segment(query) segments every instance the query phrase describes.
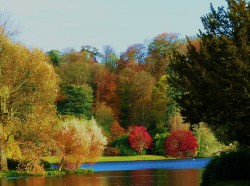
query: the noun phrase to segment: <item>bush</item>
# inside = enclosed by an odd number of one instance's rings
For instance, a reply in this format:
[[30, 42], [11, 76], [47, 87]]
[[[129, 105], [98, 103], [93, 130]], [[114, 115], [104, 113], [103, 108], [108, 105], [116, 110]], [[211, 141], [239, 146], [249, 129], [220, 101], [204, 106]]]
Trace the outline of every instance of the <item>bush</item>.
[[120, 154], [120, 152], [118, 148], [110, 147], [106, 147], [108, 148], [105, 148], [104, 152], [104, 156], [119, 156]]
[[128, 139], [131, 147], [136, 151], [141, 154], [143, 154], [144, 151], [149, 148], [152, 142], [152, 138], [151, 137], [147, 131], [145, 127], [141, 126], [136, 126], [130, 133]]
[[119, 121], [114, 120], [111, 127], [110, 132], [111, 130], [111, 139], [116, 139], [116, 138], [121, 136], [125, 134], [126, 134], [126, 130], [120, 126], [121, 125], [117, 122]]
[[216, 139], [214, 135], [205, 125], [201, 125], [195, 132], [195, 135], [197, 139], [199, 146], [197, 150], [197, 156], [200, 157], [212, 157], [217, 154], [229, 147], [222, 144]]
[[11, 159], [7, 159], [8, 169], [11, 170], [17, 170], [19, 163], [19, 161], [17, 160]]
[[250, 166], [250, 150], [242, 150], [238, 151], [228, 152], [223, 153], [219, 156], [214, 157], [205, 168], [205, 171], [203, 172], [202, 179], [202, 186], [209, 186], [221, 181], [232, 180], [249, 180]]
[[126, 135], [128, 134], [124, 135], [120, 137], [119, 137], [112, 142], [112, 147], [114, 147], [118, 149], [119, 149], [121, 155], [124, 156], [131, 156], [138, 155], [138, 152], [137, 152], [133, 149], [131, 147], [128, 140], [128, 135]]
[[175, 157], [189, 157], [194, 155], [197, 147], [198, 147], [197, 141], [192, 132], [188, 131], [179, 130], [170, 134], [167, 139], [165, 145], [165, 150], [166, 154]]
[[47, 170], [51, 168], [51, 163], [45, 160], [41, 160], [41, 163], [44, 169]]
[[167, 128], [165, 127], [158, 127], [154, 129], [149, 131], [149, 134], [152, 136], [156, 136], [158, 134], [166, 133], [167, 132]]
[[62, 123], [55, 136], [56, 144], [58, 149], [57, 149], [59, 153], [57, 155], [61, 160], [59, 167], [59, 171], [65, 164], [70, 164], [76, 168], [80, 166], [82, 162], [87, 161], [95, 162], [102, 154], [105, 147], [107, 143], [106, 137], [102, 133], [101, 129], [94, 119], [90, 120], [78, 119], [74, 119], [66, 120]]
[[161, 134], [156, 134], [153, 141], [154, 146], [155, 150], [154, 148], [154, 153], [157, 155], [164, 155], [162, 156], [166, 155], [164, 147], [166, 140], [169, 135], [169, 134], [170, 133], [166, 132]]

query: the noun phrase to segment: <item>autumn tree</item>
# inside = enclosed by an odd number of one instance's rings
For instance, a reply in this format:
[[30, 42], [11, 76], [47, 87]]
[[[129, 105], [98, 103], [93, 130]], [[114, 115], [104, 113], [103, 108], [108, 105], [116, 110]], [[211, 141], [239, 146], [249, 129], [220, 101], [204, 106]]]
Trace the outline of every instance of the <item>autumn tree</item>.
[[107, 105], [111, 107], [115, 110], [115, 105], [117, 102], [117, 95], [116, 91], [117, 87], [116, 82], [116, 75], [113, 73], [107, 70], [104, 65], [98, 64], [93, 64], [91, 68], [92, 80], [92, 81], [91, 85], [94, 91], [95, 98], [96, 102], [106, 102]]
[[120, 115], [121, 124], [123, 127], [127, 127], [131, 122], [132, 121], [131, 108], [132, 103], [133, 99], [132, 92], [132, 81], [136, 73], [135, 71], [130, 68], [126, 67], [128, 68], [125, 68], [120, 72], [118, 76], [117, 89], [117, 93], [120, 98], [120, 107], [121, 117]]
[[57, 130], [57, 132], [54, 137], [55, 137], [57, 148], [56, 147], [57, 152], [56, 154], [60, 159], [59, 171], [66, 164], [71, 165], [71, 168], [79, 168], [80, 165], [85, 162], [96, 162], [97, 158], [101, 156], [107, 142], [106, 137], [102, 133], [102, 131], [94, 119], [90, 120], [71, 118], [72, 119], [67, 119], [61, 123], [60, 127]]
[[109, 106], [107, 106], [105, 102], [99, 102], [97, 103], [96, 103], [94, 111], [94, 116], [97, 121], [99, 124], [104, 130], [107, 134], [111, 134], [110, 133], [111, 126], [114, 120], [114, 114], [112, 110]]
[[180, 92], [182, 94], [175, 97], [176, 102], [179, 104], [182, 116], [184, 117], [185, 122], [189, 122], [193, 126], [202, 122], [207, 123], [209, 128], [213, 131], [217, 138], [221, 141], [227, 144], [237, 140], [241, 145], [250, 146], [250, 129], [249, 125], [250, 121], [249, 98], [250, 83], [249, 62], [250, 56], [249, 47], [250, 19], [249, 2], [242, 0], [227, 0], [228, 8], [219, 7], [217, 11], [211, 5], [211, 12], [202, 18], [202, 22], [204, 27], [204, 32], [200, 31], [199, 37], [201, 41], [199, 50], [189, 42], [188, 45], [188, 50], [186, 54], [176, 54], [175, 59], [170, 67], [171, 71], [169, 82], [176, 92]]
[[114, 49], [110, 46], [109, 45], [105, 45], [103, 48], [103, 54], [101, 55], [102, 59], [102, 62], [105, 66], [110, 72], [114, 71], [116, 67], [117, 56]]
[[166, 69], [168, 64], [170, 61], [174, 51], [178, 48], [179, 44], [178, 38], [178, 34], [170, 33], [162, 33], [154, 38], [152, 42], [149, 44], [148, 49], [148, 55], [146, 59], [147, 67], [148, 65], [148, 70], [156, 79], [158, 81], [160, 77], [166, 73]]
[[64, 63], [78, 62], [87, 63], [91, 63], [92, 61], [92, 59], [88, 56], [86, 52], [76, 51], [75, 49], [71, 48], [67, 48], [63, 50], [61, 57], [61, 62]]
[[[1, 169], [3, 170], [7, 169], [6, 145], [9, 139], [15, 139], [22, 153], [22, 160], [28, 160], [35, 164], [30, 167], [40, 167], [37, 163], [39, 158], [48, 150], [48, 142], [52, 140], [48, 132], [48, 131], [52, 131], [52, 126], [55, 122], [55, 113], [54, 101], [56, 97], [58, 89], [58, 80], [52, 66], [48, 64], [49, 59], [47, 57], [43, 52], [37, 49], [29, 49], [17, 43], [14, 43], [8, 39], [5, 35], [0, 35], [3, 39], [0, 45], [1, 50], [0, 55], [0, 118], [0, 132], [1, 165]], [[34, 159], [31, 157], [37, 157]]]
[[111, 134], [111, 139], [116, 139], [116, 138], [121, 136], [125, 134], [126, 134], [126, 130], [120, 126], [120, 125], [117, 120], [114, 120], [111, 126], [110, 132]]
[[130, 133], [128, 139], [130, 144], [133, 149], [141, 154], [142, 152], [143, 154], [143, 150], [145, 150], [149, 148], [152, 142], [152, 138], [151, 137], [147, 131], [145, 127], [141, 126], [137, 126], [133, 128], [133, 129]]
[[165, 150], [166, 154], [175, 157], [189, 157], [194, 156], [195, 153], [197, 149], [198, 145], [197, 141], [194, 135], [193, 135], [191, 131], [187, 131], [179, 130], [170, 134], [167, 138], [165, 144]]
[[56, 69], [57, 74], [60, 76], [61, 81], [61, 85], [68, 85], [72, 84], [77, 86], [81, 86], [84, 84], [89, 84], [91, 81], [91, 65], [87, 63], [84, 63], [80, 61], [76, 62], [71, 62], [63, 64], [61, 67]]
[[132, 95], [131, 114], [131, 122], [134, 123], [139, 123], [147, 128], [150, 127], [152, 115], [152, 100], [151, 102], [153, 88], [155, 84], [155, 79], [151, 74], [143, 70], [135, 74], [134, 78], [132, 79], [131, 90]]
[[93, 47], [89, 45], [85, 45], [81, 47], [81, 51], [86, 57], [87, 55], [87, 58], [91, 59], [92, 62], [97, 62], [97, 58], [101, 56], [101, 55], [97, 48]]
[[132, 62], [139, 64], [137, 65], [141, 65], [145, 63], [145, 60], [147, 56], [147, 48], [144, 44], [138, 43], [139, 44], [134, 44], [128, 47], [126, 52], [122, 54], [122, 58], [127, 61], [131, 63], [134, 63]]

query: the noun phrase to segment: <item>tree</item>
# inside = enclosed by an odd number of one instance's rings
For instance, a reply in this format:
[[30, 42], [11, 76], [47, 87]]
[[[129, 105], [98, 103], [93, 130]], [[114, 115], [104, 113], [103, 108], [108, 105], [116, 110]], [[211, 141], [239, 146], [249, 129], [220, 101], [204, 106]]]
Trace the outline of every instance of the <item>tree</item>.
[[20, 44], [14, 43], [7, 37], [0, 34], [3, 39], [0, 45], [1, 50], [0, 55], [0, 138], [1, 160], [1, 169], [6, 171], [7, 167], [6, 145], [9, 139], [15, 139], [22, 154], [22, 160], [29, 160], [33, 165], [29, 164], [34, 168], [37, 167], [39, 170], [38, 160], [48, 149], [48, 143], [52, 141], [48, 131], [52, 131], [52, 127], [55, 122], [55, 113], [54, 101], [57, 95], [58, 89], [58, 79], [52, 66], [48, 62], [48, 57], [41, 51], [37, 49], [28, 49]]
[[139, 123], [147, 128], [150, 127], [150, 124], [152, 116], [152, 104], [151, 106], [152, 91], [155, 84], [155, 79], [151, 74], [143, 70], [135, 74], [134, 78], [132, 79], [131, 90], [132, 95], [131, 112], [131, 122], [134, 123]]
[[117, 57], [114, 50], [111, 46], [107, 45], [106, 44], [103, 48], [103, 50], [104, 54], [100, 55], [102, 56], [102, 62], [105, 66], [110, 72], [115, 70], [116, 65]]
[[117, 101], [118, 98], [116, 90], [117, 90], [116, 79], [116, 75], [113, 73], [108, 71], [103, 65], [99, 64], [93, 64], [92, 67], [92, 78], [93, 82], [92, 85], [95, 95], [95, 102], [105, 102], [113, 111], [116, 115], [118, 114]]
[[63, 64], [62, 66], [56, 69], [57, 74], [60, 76], [61, 81], [61, 85], [68, 85], [72, 84], [77, 86], [81, 86], [84, 84], [89, 84], [91, 81], [91, 65], [87, 63], [84, 63], [80, 61], [78, 62], [71, 62]]
[[107, 106], [104, 102], [97, 102], [94, 111], [94, 115], [97, 121], [100, 125], [105, 131], [108, 134], [110, 134], [111, 126], [113, 122], [114, 118], [114, 114], [111, 108]]
[[148, 56], [146, 60], [146, 62], [148, 65], [148, 71], [156, 78], [157, 82], [163, 74], [164, 75], [168, 64], [173, 54], [173, 51], [177, 49], [178, 43], [178, 36], [177, 34], [169, 33], [162, 33], [154, 38], [153, 41], [149, 44], [148, 49]]
[[82, 52], [87, 55], [87, 57], [91, 59], [93, 63], [94, 62], [97, 62], [97, 58], [101, 56], [101, 55], [98, 50], [98, 49], [89, 45], [86, 45], [81, 47], [81, 52]]
[[126, 127], [130, 124], [136, 123], [140, 123], [145, 126], [149, 126], [151, 117], [151, 102], [152, 90], [155, 83], [155, 79], [147, 72], [142, 70], [138, 72], [126, 66], [120, 73], [118, 77], [118, 85], [117, 87], [118, 95], [120, 98], [121, 117], [121, 122], [122, 126]]
[[102, 133], [102, 131], [94, 119], [90, 120], [72, 118], [64, 121], [62, 123], [54, 137], [56, 141], [57, 147], [57, 155], [60, 159], [59, 171], [66, 163], [72, 165], [77, 168], [84, 162], [90, 162], [88, 161], [94, 162], [102, 153], [107, 143], [106, 137]]
[[128, 47], [127, 51], [126, 52], [122, 54], [122, 58], [127, 61], [131, 63], [132, 62], [136, 63], [140, 65], [143, 65], [141, 64], [145, 63], [145, 59], [147, 56], [147, 51], [148, 53], [146, 46], [144, 44], [138, 43], [140, 44], [134, 44]]
[[175, 97], [175, 101], [179, 104], [181, 113], [184, 118], [185, 122], [190, 122], [191, 126], [204, 122], [208, 124], [208, 126], [214, 133], [219, 140], [227, 144], [237, 140], [242, 145], [250, 146], [250, 93], [250, 48], [249, 44], [250, 38], [250, 19], [249, 2], [242, 0], [227, 0], [228, 6], [226, 10], [222, 7], [216, 11], [211, 5], [211, 12], [202, 18], [202, 22], [205, 30], [204, 32], [200, 31], [199, 37], [201, 41], [199, 50], [189, 42], [188, 45], [188, 50], [186, 54], [176, 54], [172, 64], [170, 66], [170, 75], [169, 82], [175, 91], [182, 94]]
[[119, 121], [114, 120], [110, 129], [111, 137], [110, 135], [111, 140], [117, 139], [116, 138], [121, 136], [125, 134], [126, 134], [126, 130], [120, 126], [121, 125], [117, 122]]
[[172, 133], [167, 137], [165, 144], [165, 150], [166, 154], [175, 157], [189, 157], [194, 155], [198, 146], [197, 140], [196, 139], [193, 134], [189, 131], [184, 131], [180, 130]]
[[197, 139], [197, 141], [199, 145], [197, 151], [197, 156], [200, 157], [211, 157], [223, 151], [228, 150], [227, 146], [220, 144], [213, 134], [206, 126], [207, 125], [202, 124], [195, 132], [195, 135]]
[[51, 51], [47, 52], [47, 54], [50, 58], [51, 61], [53, 65], [58, 66], [61, 64], [61, 55], [59, 51], [57, 50], [49, 50]]
[[76, 117], [84, 117], [88, 119], [90, 119], [92, 115], [92, 111], [93, 95], [92, 89], [87, 85], [81, 86], [68, 85], [63, 88], [63, 94], [62, 99], [58, 100], [57, 101], [57, 109], [60, 114], [65, 115], [72, 115]]
[[117, 89], [117, 93], [120, 98], [120, 107], [121, 117], [120, 115], [121, 124], [123, 127], [127, 127], [131, 122], [131, 111], [132, 99], [133, 99], [132, 95], [132, 91], [131, 84], [132, 86], [132, 81], [136, 73], [135, 71], [130, 68], [126, 67], [127, 68], [124, 68], [118, 76]]
[[133, 129], [130, 133], [128, 139], [130, 144], [133, 149], [141, 154], [143, 151], [144, 150], [149, 148], [152, 142], [152, 138], [151, 137], [147, 131], [145, 127], [141, 126], [137, 126], [133, 128]]

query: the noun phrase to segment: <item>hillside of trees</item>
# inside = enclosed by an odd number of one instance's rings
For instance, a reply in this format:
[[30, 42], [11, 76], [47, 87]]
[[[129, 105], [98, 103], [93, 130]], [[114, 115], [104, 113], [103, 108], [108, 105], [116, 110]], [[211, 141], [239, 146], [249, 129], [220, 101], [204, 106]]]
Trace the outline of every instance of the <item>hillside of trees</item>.
[[[162, 33], [154, 37], [147, 43], [140, 43], [129, 46], [126, 51], [118, 55], [111, 46], [104, 46], [102, 52], [92, 46], [84, 44], [81, 49], [51, 50], [45, 53], [39, 49], [31, 49], [12, 40], [5, 25], [0, 25], [0, 155], [1, 159], [0, 170], [8, 170], [7, 159], [16, 159], [20, 162], [19, 166], [30, 172], [44, 172], [40, 160], [46, 156], [57, 156], [60, 160], [60, 169], [67, 163], [77, 168], [84, 161], [94, 162], [101, 154], [110, 155], [131, 155], [148, 153], [161, 155], [171, 154], [180, 157], [192, 156], [207, 157], [229, 148], [235, 143], [244, 148], [249, 148], [250, 143], [249, 111], [250, 95], [249, 39], [250, 33], [249, 4], [244, 1], [239, 1], [228, 0], [228, 9], [220, 8], [216, 11], [211, 5], [211, 13], [204, 16], [202, 20], [205, 30], [200, 32], [196, 38], [181, 39], [177, 33]], [[177, 148], [176, 138], [183, 144], [184, 152]], [[228, 147], [221, 144], [232, 145]]]

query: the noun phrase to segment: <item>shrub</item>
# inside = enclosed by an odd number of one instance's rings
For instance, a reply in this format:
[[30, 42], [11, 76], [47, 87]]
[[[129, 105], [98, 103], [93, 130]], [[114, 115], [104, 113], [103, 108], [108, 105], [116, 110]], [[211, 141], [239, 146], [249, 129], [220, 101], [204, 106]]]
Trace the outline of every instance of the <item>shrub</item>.
[[214, 157], [205, 168], [205, 171], [203, 172], [202, 179], [202, 186], [209, 186], [221, 181], [234, 180], [249, 180], [250, 164], [250, 150], [239, 150], [241, 151], [225, 152], [223, 153], [219, 156]]
[[51, 168], [51, 163], [45, 160], [41, 160], [41, 163], [44, 169], [47, 170]]
[[194, 155], [197, 147], [198, 147], [197, 141], [193, 134], [189, 131], [185, 131], [179, 130], [180, 131], [176, 131], [170, 134], [167, 139], [165, 145], [165, 150], [166, 154], [175, 157], [189, 157]]
[[17, 170], [19, 163], [19, 161], [17, 160], [11, 159], [7, 159], [8, 169], [11, 170]]
[[120, 154], [120, 152], [118, 148], [110, 147], [106, 147], [108, 148], [105, 148], [104, 152], [104, 156], [119, 156]]
[[141, 154], [144, 152], [142, 151], [149, 148], [152, 142], [152, 138], [151, 137], [147, 131], [145, 127], [141, 126], [136, 126], [130, 133], [128, 139], [131, 146], [134, 150]]
[[138, 153], [133, 149], [131, 147], [128, 140], [128, 135], [127, 134], [120, 137], [116, 138], [118, 139], [113, 140], [112, 145], [112, 147], [114, 147], [118, 149], [119, 149], [121, 155], [126, 156], [131, 156], [138, 155]]
[[106, 139], [103, 135], [101, 129], [95, 121], [94, 119], [90, 120], [78, 119], [72, 119], [63, 121], [60, 129], [59, 127], [57, 134], [56, 133], [55, 138], [57, 145], [58, 151], [57, 155], [61, 160], [59, 167], [60, 170], [65, 163], [69, 165], [75, 165], [70, 167], [78, 168], [84, 161], [90, 161], [94, 162], [102, 153], [107, 143]]
[[158, 155], [166, 155], [164, 147], [166, 140], [169, 135], [169, 133], [167, 132], [159, 134], [157, 133], [155, 136], [153, 142], [154, 146], [155, 150], [154, 148], [154, 153]]
[[126, 132], [126, 130], [120, 126], [121, 125], [117, 122], [119, 121], [114, 120], [111, 127], [110, 132], [111, 130], [111, 137], [112, 139], [116, 139], [116, 138], [121, 136], [125, 134]]
[[227, 148], [229, 148], [228, 147], [222, 144], [216, 139], [214, 135], [205, 125], [201, 125], [195, 132], [195, 135], [197, 139], [197, 141], [199, 145], [197, 151], [197, 156], [200, 157], [211, 157], [219, 153]]

